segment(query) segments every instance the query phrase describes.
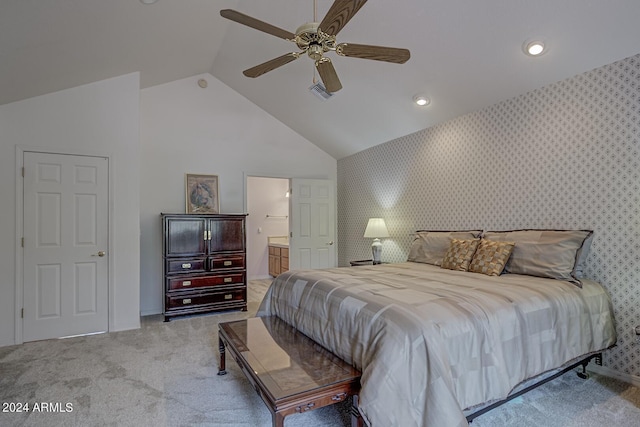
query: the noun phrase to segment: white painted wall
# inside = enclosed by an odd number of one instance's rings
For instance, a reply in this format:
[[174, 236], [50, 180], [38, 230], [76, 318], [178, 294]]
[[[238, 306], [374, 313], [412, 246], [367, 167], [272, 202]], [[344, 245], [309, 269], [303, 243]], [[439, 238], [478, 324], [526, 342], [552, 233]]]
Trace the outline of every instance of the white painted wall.
[[[209, 74], [204, 74], [141, 90], [140, 109], [141, 172], [140, 199], [141, 254], [140, 258], [141, 278], [141, 314], [161, 313], [162, 308], [163, 290], [162, 267], [162, 249], [160, 213], [185, 212], [184, 173], [215, 174], [219, 176], [221, 213], [243, 212], [245, 205], [245, 175], [316, 178], [337, 180], [337, 161], [283, 124]], [[201, 77], [209, 81], [206, 89], [199, 88], [197, 82]]]
[[111, 157], [111, 207], [110, 251], [112, 270], [110, 285], [110, 331], [139, 328], [139, 163], [139, 73], [130, 74], [0, 106], [0, 192], [3, 201], [0, 206], [0, 346], [13, 344], [20, 341], [22, 337], [16, 337], [16, 243], [22, 234], [16, 230], [16, 180], [18, 176], [16, 165], [16, 147], [107, 155]]
[[[247, 219], [247, 273], [248, 279], [262, 279], [271, 277], [268, 273], [268, 236], [287, 236], [289, 231], [289, 199], [285, 195], [290, 187], [289, 179], [284, 179], [264, 177], [247, 177], [247, 211], [249, 215]], [[267, 218], [267, 214], [273, 217]]]

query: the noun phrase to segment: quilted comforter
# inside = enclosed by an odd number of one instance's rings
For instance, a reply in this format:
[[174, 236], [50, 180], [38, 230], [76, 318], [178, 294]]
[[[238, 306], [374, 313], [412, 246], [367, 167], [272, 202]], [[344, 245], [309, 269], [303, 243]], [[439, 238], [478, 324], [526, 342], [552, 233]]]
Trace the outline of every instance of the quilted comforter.
[[494, 277], [474, 273], [446, 270], [432, 265], [409, 262], [405, 263], [320, 270], [300, 270], [287, 272], [275, 278], [258, 311], [259, 316], [276, 315], [362, 371], [360, 402], [360, 411], [368, 424], [375, 427], [402, 426], [442, 427], [467, 425], [463, 410], [483, 403], [506, 398], [511, 390], [523, 381], [558, 367], [575, 358], [610, 347], [616, 339], [610, 301], [603, 287], [592, 280], [584, 280], [582, 289], [565, 281], [510, 274]]

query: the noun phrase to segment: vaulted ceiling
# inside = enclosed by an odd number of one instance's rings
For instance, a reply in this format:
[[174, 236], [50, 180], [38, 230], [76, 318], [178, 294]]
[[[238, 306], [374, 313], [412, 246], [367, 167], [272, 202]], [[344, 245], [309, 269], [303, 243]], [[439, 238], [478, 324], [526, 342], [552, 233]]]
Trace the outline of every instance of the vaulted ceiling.
[[[286, 53], [298, 51], [293, 43], [221, 18], [219, 10], [231, 8], [291, 32], [303, 23], [321, 19], [334, 1], [328, 0], [309, 0], [160, 0], [148, 6], [136, 0], [0, 0], [0, 105], [15, 101], [139, 70], [142, 88], [208, 72], [337, 159], [591, 69], [640, 53], [640, 0], [405, 0], [401, 1], [369, 0], [339, 34], [337, 41], [408, 48], [412, 58], [403, 65], [326, 54], [331, 58], [344, 88], [326, 101], [318, 98], [308, 91], [314, 80], [314, 64], [307, 56], [254, 79], [245, 77], [241, 71]], [[543, 40], [549, 50], [538, 58], [523, 54], [523, 42], [534, 39]], [[415, 94], [427, 94], [432, 104], [420, 108], [411, 102]]]

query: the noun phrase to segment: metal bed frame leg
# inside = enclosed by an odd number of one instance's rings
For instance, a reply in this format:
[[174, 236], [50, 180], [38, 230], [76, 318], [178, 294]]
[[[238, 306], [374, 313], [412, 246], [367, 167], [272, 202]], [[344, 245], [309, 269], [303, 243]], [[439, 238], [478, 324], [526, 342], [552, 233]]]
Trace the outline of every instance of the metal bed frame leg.
[[586, 368], [590, 361], [590, 359], [588, 360], [586, 360], [581, 363], [582, 369], [582, 371], [577, 372], [577, 376], [582, 379], [586, 379], [585, 380], [589, 378], [589, 374], [586, 369]]
[[593, 355], [589, 358], [581, 362], [582, 370], [582, 372], [577, 372], [577, 376], [582, 379], [588, 379], [590, 376], [586, 369], [591, 360], [595, 360], [595, 364], [602, 366], [602, 353], [598, 353]]

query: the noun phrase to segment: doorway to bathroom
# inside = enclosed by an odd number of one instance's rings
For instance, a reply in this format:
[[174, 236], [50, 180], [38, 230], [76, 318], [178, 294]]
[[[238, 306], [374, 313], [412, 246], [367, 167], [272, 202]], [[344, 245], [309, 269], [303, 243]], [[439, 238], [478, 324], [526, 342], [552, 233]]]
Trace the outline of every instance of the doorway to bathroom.
[[[285, 178], [246, 176], [246, 196], [248, 217], [246, 222], [247, 244], [247, 280], [272, 278], [276, 266], [279, 271], [289, 265], [283, 265], [281, 256], [284, 252], [287, 256], [284, 262], [288, 263], [289, 223], [290, 208], [289, 202], [290, 180]], [[275, 265], [277, 255], [279, 264]], [[270, 247], [272, 252], [270, 263]], [[274, 254], [277, 249], [278, 255]]]

